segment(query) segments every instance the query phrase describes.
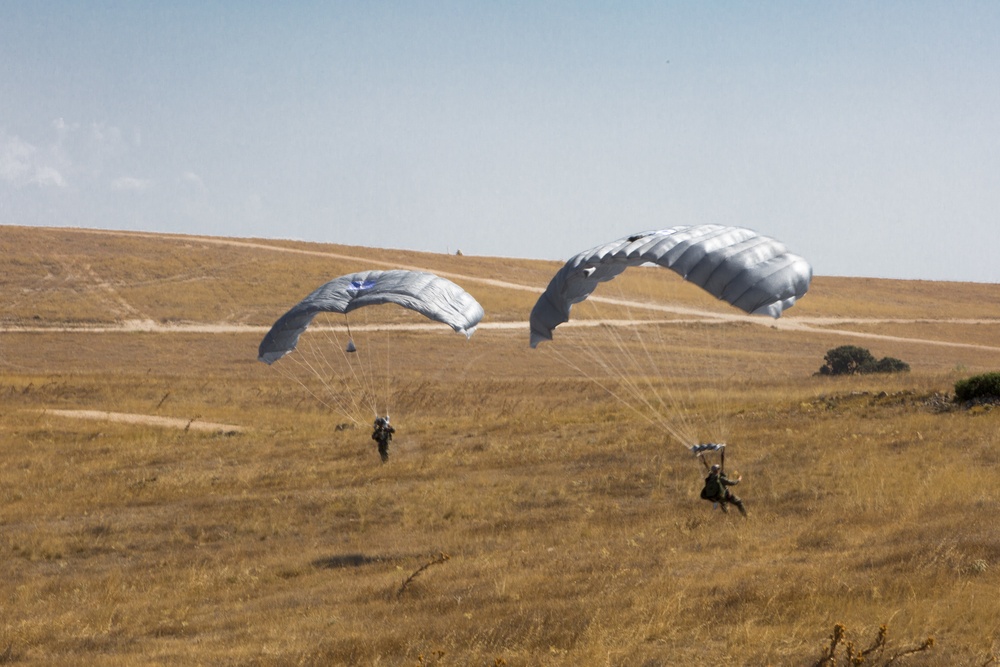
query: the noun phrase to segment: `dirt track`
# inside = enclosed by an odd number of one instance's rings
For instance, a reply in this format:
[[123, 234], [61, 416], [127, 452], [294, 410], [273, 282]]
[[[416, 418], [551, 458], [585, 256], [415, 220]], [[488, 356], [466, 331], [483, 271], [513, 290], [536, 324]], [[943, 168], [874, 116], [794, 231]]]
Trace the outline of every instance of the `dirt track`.
[[[570, 321], [559, 326], [576, 328], [612, 325], [631, 326], [645, 324], [677, 324], [720, 320], [743, 321], [790, 331], [811, 332], [875, 340], [1000, 352], [1000, 346], [994, 346], [879, 334], [830, 327], [849, 324], [914, 324], [935, 322], [958, 324], [998, 324], [995, 320], [864, 319], [854, 318], [767, 319], [703, 313], [702, 317], [662, 320], [592, 320]], [[270, 327], [244, 325], [199, 323], [177, 324], [163, 324], [148, 320], [127, 320], [114, 325], [80, 325], [69, 327], [31, 327], [9, 326], [0, 328], [1, 333], [99, 333], [126, 332], [231, 334], [242, 333], [266, 333]], [[351, 328], [356, 331], [365, 331], [373, 329], [407, 331], [431, 331], [441, 329], [439, 324], [407, 324], [374, 326], [356, 325]], [[520, 330], [527, 332], [529, 328], [528, 322], [482, 322], [478, 328], [482, 330]], [[316, 328], [338, 330], [343, 327], [335, 325], [325, 325]], [[678, 311], [647, 304], [652, 309], [673, 312]], [[633, 303], [632, 308], [641, 306]]]
[[[739, 321], [791, 331], [833, 334], [856, 338], [1000, 352], [1000, 347], [995, 346], [887, 335], [849, 330], [835, 327], [852, 324], [909, 324], [932, 323], [973, 324], [998, 324], [995, 319], [904, 319], [792, 317], [779, 319], [713, 312], [661, 304], [650, 304], [592, 295], [594, 301], [680, 316], [684, 319], [644, 320], [581, 320], [564, 323], [562, 327], [590, 327], [611, 324], [627, 325], [660, 323], [669, 324], [715, 321]], [[19, 333], [75, 333], [148, 332], [164, 334], [197, 333], [214, 334], [265, 333], [270, 327], [214, 323], [179, 323], [163, 324], [153, 319], [126, 319], [113, 325], [87, 325], [34, 327], [8, 326], [0, 328], [0, 332]], [[46, 415], [140, 424], [201, 431], [236, 432], [243, 430], [240, 426], [157, 416], [88, 410], [45, 410]], [[101, 230], [82, 230], [96, 234], [141, 236], [160, 239], [167, 238], [189, 241], [195, 238], [201, 243], [244, 247], [283, 253], [301, 254], [347, 260], [364, 260], [376, 266], [426, 271], [425, 267], [402, 265], [335, 253], [282, 247], [254, 241], [131, 232], [117, 232]], [[439, 271], [438, 275], [464, 283], [479, 283], [501, 288], [541, 294], [539, 287]], [[484, 330], [521, 330], [527, 342], [528, 322], [494, 322], [484, 321], [478, 327]], [[421, 324], [373, 326], [355, 326], [355, 330], [438, 330], [439, 324]], [[340, 329], [338, 325], [327, 325], [319, 328]]]
[[[944, 320], [928, 318], [912, 319], [824, 318], [807, 318], [795, 317], [778, 319], [712, 312], [689, 308], [629, 301], [594, 295], [589, 298], [596, 302], [683, 316], [685, 320], [671, 319], [672, 323], [699, 321], [740, 321], [792, 331], [834, 334], [855, 338], [992, 351], [1000, 351], [1000, 346], [995, 346], [887, 335], [831, 327], [853, 324], [908, 324], [931, 323], [972, 324], [998, 324], [996, 319], [979, 319]], [[92, 333], [115, 332], [196, 333], [266, 333], [269, 327], [242, 325], [201, 323], [163, 324], [148, 319], [129, 319], [113, 325], [58, 327], [31, 327], [11, 326], [0, 328], [1, 332], [75, 332]], [[189, 241], [196, 239], [200, 243], [259, 249], [274, 252], [316, 256], [350, 261], [363, 260], [374, 266], [424, 271], [426, 267], [404, 265], [324, 251], [289, 248], [250, 240], [101, 230], [76, 230], [95, 234], [132, 236]], [[541, 288], [501, 280], [437, 271], [438, 275], [464, 283], [478, 283], [500, 288], [541, 294]], [[523, 330], [527, 336], [528, 322], [491, 322], [487, 320], [478, 325], [481, 330]], [[587, 320], [566, 322], [562, 327], [582, 327], [606, 324], [634, 324], [630, 321]], [[388, 328], [399, 330], [434, 330], [438, 325], [423, 325], [394, 325]]]
[[200, 431], [223, 432], [242, 432], [244, 428], [234, 425], [199, 421], [195, 418], [190, 420], [149, 415], [91, 410], [76, 410], [46, 409], [43, 414], [65, 417], [149, 425]]

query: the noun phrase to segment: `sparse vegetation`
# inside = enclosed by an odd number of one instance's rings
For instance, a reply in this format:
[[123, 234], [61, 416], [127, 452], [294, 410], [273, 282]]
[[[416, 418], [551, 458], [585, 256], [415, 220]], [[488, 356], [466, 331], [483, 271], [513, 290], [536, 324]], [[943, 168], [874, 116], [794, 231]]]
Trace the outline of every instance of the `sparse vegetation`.
[[1000, 401], [1000, 372], [990, 372], [957, 381], [955, 385], [955, 398], [960, 401]]
[[820, 375], [845, 375], [879, 373], [910, 372], [910, 366], [901, 360], [891, 357], [885, 357], [877, 360], [868, 349], [851, 345], [846, 345], [828, 350], [824, 358], [825, 363], [819, 370]]
[[[1000, 473], [1000, 412], [934, 411], [927, 403], [965, 377], [1000, 369], [997, 286], [915, 283], [920, 298], [880, 281], [820, 278], [788, 317], [850, 313], [853, 302], [893, 319], [947, 313], [921, 330], [938, 343], [898, 342], [920, 365], [911, 373], [820, 378], [810, 375], [835, 323], [818, 332], [740, 324], [741, 354], [727, 355], [728, 466], [739, 471], [751, 519], [723, 515], [698, 498], [703, 468], [679, 448], [545, 349], [529, 350], [524, 327], [482, 327], [469, 342], [451, 332], [404, 332], [395, 337], [394, 420], [398, 430], [390, 463], [381, 465], [365, 428], [344, 428], [297, 384], [254, 359], [263, 328], [318, 282], [378, 260], [497, 280], [505, 263], [485, 258], [375, 251], [356, 262], [343, 259], [362, 250], [274, 241], [275, 247], [335, 251], [337, 258], [112, 234], [0, 228], [0, 319], [38, 330], [0, 333], [0, 398], [0, 663], [35, 665], [221, 664], [226, 665], [540, 665], [809, 665], [831, 644], [835, 620], [846, 628], [835, 648], [840, 665], [852, 640], [854, 658], [874, 644], [880, 622], [893, 631], [864, 664], [880, 664], [934, 636], [934, 646], [899, 657], [894, 665], [978, 667], [992, 663], [996, 639], [982, 629], [1000, 626], [1000, 570], [1000, 538], [994, 526], [1000, 503], [991, 481]], [[524, 261], [515, 272], [532, 291], [468, 283], [494, 323], [520, 323], [558, 264]], [[245, 324], [228, 332], [60, 332], [64, 319], [114, 324], [108, 310], [120, 298], [122, 310], [155, 320], [175, 315], [187, 322]], [[93, 409], [240, 425], [243, 431], [228, 433], [62, 417], [54, 409]], [[215, 248], [217, 267], [203, 276], [184, 256], [189, 246]], [[698, 331], [680, 323], [675, 344], [698, 351]], [[145, 275], [143, 290], [102, 292], [96, 284], [127, 285]], [[900, 334], [898, 323], [865, 325], [875, 334]], [[693, 397], [693, 412], [721, 398], [708, 392]], [[131, 261], [112, 262], [115, 255], [143, 257], [141, 272]], [[644, 297], [660, 298], [652, 281], [643, 283]], [[710, 300], [681, 302], [685, 307], [712, 308]], [[654, 378], [668, 389], [687, 378]], [[973, 330], [970, 318], [995, 318]]]
[[889, 648], [888, 637], [888, 627], [883, 624], [879, 629], [875, 637], [866, 648], [861, 648], [847, 637], [847, 628], [842, 624], [836, 624], [830, 638], [830, 643], [824, 650], [821, 658], [813, 667], [834, 667], [839, 664], [848, 667], [867, 665], [882, 667], [903, 663], [907, 657], [928, 651], [934, 647], [934, 640], [931, 636], [916, 645], [894, 650]]
[[449, 560], [450, 556], [444, 553], [441, 553], [436, 556], [419, 567], [402, 583], [396, 593], [397, 598], [401, 597], [406, 590], [414, 581], [418, 575], [419, 575], [431, 566], [443, 563]]

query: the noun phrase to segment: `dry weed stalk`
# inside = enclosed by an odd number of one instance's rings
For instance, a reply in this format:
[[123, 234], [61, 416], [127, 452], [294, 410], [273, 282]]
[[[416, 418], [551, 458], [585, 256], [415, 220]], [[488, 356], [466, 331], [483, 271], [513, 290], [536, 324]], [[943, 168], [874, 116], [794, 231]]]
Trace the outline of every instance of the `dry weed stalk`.
[[430, 658], [427, 660], [423, 654], [418, 655], [417, 661], [420, 667], [429, 667], [444, 657], [445, 651], [439, 649], [433, 651]]
[[933, 637], [929, 637], [918, 646], [898, 652], [885, 662], [883, 667], [887, 667], [893, 664], [898, 659], [908, 655], [926, 651], [933, 647], [934, 643]]
[[[887, 646], [888, 629], [885, 624], [881, 625], [877, 635], [870, 646], [860, 651], [856, 651], [853, 641], [845, 641], [847, 629], [843, 624], [837, 623], [830, 637], [830, 643], [824, 650], [820, 659], [815, 663], [815, 667], [822, 667], [828, 665], [836, 665], [836, 651], [841, 644], [845, 645], [844, 665], [853, 666], [865, 664], [869, 658], [874, 659], [882, 655]], [[898, 651], [881, 664], [881, 667], [888, 667], [906, 656], [925, 651], [933, 647], [934, 641], [933, 637], [929, 637], [918, 646]]]
[[838, 646], [842, 641], [846, 632], [846, 627], [842, 624], [838, 623], [834, 627], [829, 646], [825, 648], [821, 657], [817, 662], [815, 667], [821, 667], [824, 665], [830, 665], [834, 664], [836, 650]]
[[396, 593], [397, 598], [401, 597], [405, 591], [415, 579], [421, 573], [428, 568], [433, 565], [442, 563], [450, 559], [449, 555], [443, 552], [442, 552], [431, 560], [424, 564], [416, 570], [405, 580]]

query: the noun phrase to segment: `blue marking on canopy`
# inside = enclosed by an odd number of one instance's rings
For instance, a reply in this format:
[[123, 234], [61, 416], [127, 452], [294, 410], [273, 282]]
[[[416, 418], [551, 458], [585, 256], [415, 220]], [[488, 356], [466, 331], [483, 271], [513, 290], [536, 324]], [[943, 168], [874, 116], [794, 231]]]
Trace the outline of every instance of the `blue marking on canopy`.
[[374, 279], [363, 280], [365, 281], [358, 280], [352, 281], [350, 286], [348, 289], [351, 291], [359, 291], [373, 287], [376, 284]]

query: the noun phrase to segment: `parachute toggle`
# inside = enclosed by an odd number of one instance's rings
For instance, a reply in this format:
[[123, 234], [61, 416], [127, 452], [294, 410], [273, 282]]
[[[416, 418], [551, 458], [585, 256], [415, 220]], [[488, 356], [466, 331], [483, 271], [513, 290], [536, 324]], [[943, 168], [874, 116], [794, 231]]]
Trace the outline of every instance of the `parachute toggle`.
[[725, 443], [701, 443], [703, 444], [692, 445], [690, 448], [693, 456], [701, 456], [708, 452], [724, 451], [726, 446]]

